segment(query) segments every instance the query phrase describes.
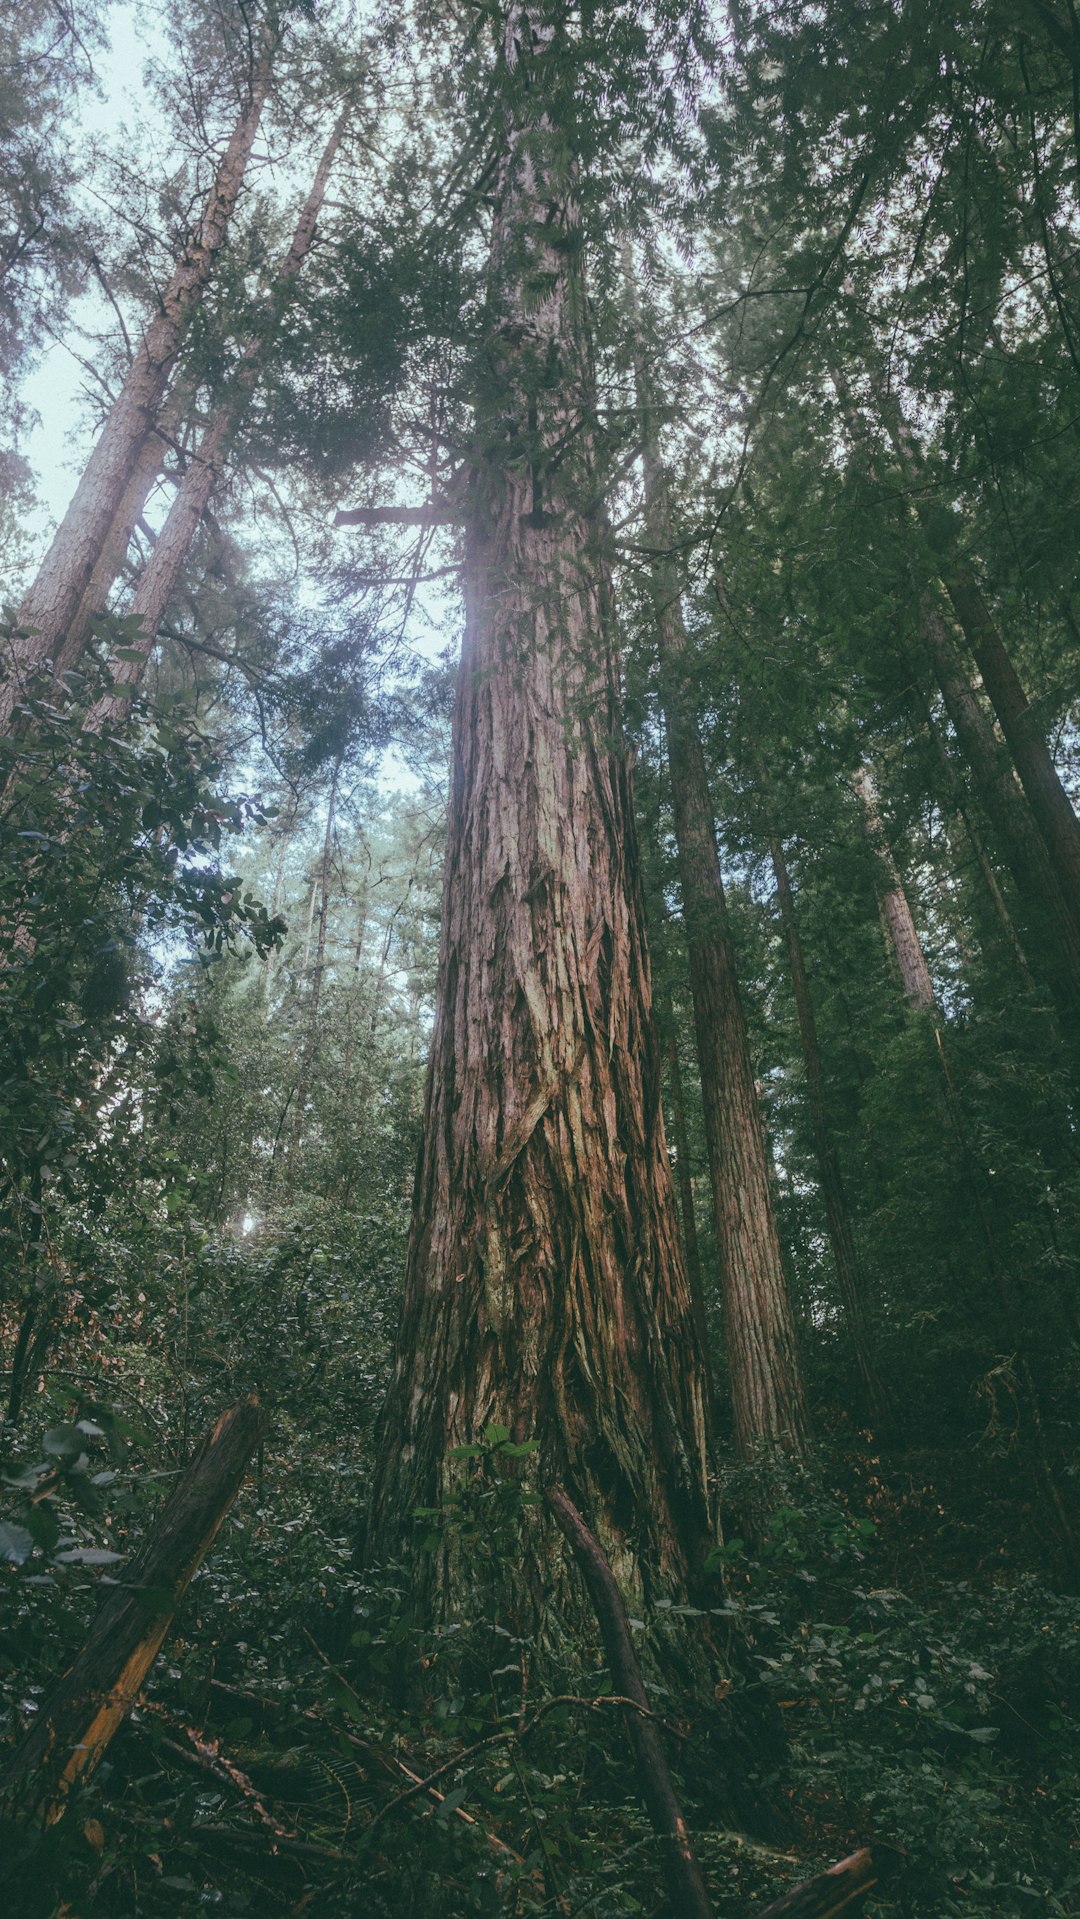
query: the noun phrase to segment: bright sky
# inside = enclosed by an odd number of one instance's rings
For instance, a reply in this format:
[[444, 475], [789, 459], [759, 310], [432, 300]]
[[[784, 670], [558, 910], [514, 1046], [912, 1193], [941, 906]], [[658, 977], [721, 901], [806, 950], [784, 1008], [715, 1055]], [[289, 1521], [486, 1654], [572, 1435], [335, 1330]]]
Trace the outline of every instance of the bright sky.
[[[36, 537], [23, 579], [6, 582], [6, 591], [16, 603], [68, 505], [94, 438], [93, 379], [79, 359], [80, 353], [92, 359], [94, 348], [83, 339], [83, 329], [105, 332], [113, 321], [102, 295], [94, 289], [71, 305], [65, 337], [46, 345], [20, 391], [34, 419], [20, 446], [31, 467], [41, 506], [26, 527]], [[161, 11], [155, 1], [115, 0], [104, 21], [109, 44], [93, 54], [98, 90], [84, 88], [74, 142], [86, 151], [94, 140], [138, 154], [149, 148], [143, 75], [148, 58], [162, 55]], [[443, 593], [420, 588], [409, 624], [408, 643], [423, 657], [434, 660], [452, 635], [458, 617]], [[416, 789], [416, 778], [397, 749], [390, 748], [383, 757], [381, 784], [386, 791]], [[154, 165], [168, 164], [166, 154], [156, 152], [161, 132], [161, 119], [155, 115]], [[363, 536], [345, 531], [340, 537], [362, 552]], [[312, 580], [308, 590], [313, 597], [320, 593], [319, 582]], [[157, 507], [163, 514], [168, 502], [163, 492]]]

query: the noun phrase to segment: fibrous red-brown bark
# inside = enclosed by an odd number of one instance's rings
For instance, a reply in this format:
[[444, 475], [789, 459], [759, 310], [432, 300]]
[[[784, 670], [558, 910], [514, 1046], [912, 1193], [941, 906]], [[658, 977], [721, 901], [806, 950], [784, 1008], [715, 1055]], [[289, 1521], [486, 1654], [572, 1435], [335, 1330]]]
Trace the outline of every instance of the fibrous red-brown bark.
[[[573, 172], [554, 102], [568, 64], [542, 10], [511, 6], [501, 73], [506, 129], [492, 233], [487, 337], [467, 526], [466, 625], [457, 696], [437, 1006], [396, 1372], [383, 1421], [369, 1541], [374, 1553], [400, 1549], [415, 1507], [433, 1504], [451, 1483], [448, 1447], [473, 1441], [491, 1419], [540, 1441], [543, 1468], [590, 1511], [623, 1586], [685, 1588], [705, 1523], [705, 1386], [666, 1153], [627, 762], [622, 743], [604, 533], [584, 503], [594, 501], [591, 379], [583, 316]], [[517, 1586], [522, 1613], [558, 1609], [568, 1596], [547, 1543]], [[431, 1559], [428, 1598], [445, 1612], [454, 1604], [453, 1554]]]

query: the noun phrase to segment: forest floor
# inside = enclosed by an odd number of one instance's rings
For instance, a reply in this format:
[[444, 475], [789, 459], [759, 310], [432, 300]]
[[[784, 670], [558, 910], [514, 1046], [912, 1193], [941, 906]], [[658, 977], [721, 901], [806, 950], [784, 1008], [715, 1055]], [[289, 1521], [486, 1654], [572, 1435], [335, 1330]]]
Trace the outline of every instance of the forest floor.
[[[167, 1915], [211, 1908], [224, 1914], [386, 1914], [398, 1919], [541, 1913], [600, 1916], [664, 1911], [658, 1860], [599, 1649], [583, 1648], [556, 1673], [511, 1626], [482, 1617], [441, 1638], [410, 1625], [395, 1578], [361, 1573], [354, 1523], [370, 1468], [370, 1433], [304, 1435], [287, 1423], [273, 1432], [134, 1714], [80, 1800], [49, 1834], [6, 1833], [20, 1879], [21, 1915]], [[1058, 1915], [1079, 1912], [1080, 1607], [1039, 1570], [1038, 1515], [1020, 1501], [1008, 1448], [992, 1459], [972, 1448], [888, 1450], [846, 1428], [789, 1481], [764, 1535], [749, 1545], [729, 1522], [707, 1600], [686, 1622], [719, 1649], [716, 1700], [654, 1699], [673, 1727], [669, 1751], [717, 1913], [751, 1914], [812, 1873], [871, 1842], [884, 1877], [868, 1908], [875, 1915]], [[42, 1687], [77, 1647], [109, 1570], [107, 1549], [70, 1542], [123, 1536], [160, 1464], [161, 1441], [134, 1423], [82, 1443], [126, 1460], [115, 1482], [79, 1515], [75, 1500], [45, 1570], [40, 1548], [7, 1575], [18, 1596], [1, 1643], [7, 1727], [27, 1722]], [[75, 1399], [63, 1378], [46, 1390], [43, 1417], [101, 1425], [104, 1397]], [[745, 1470], [722, 1489], [728, 1516], [748, 1500]], [[63, 1460], [57, 1423], [44, 1430], [46, 1457]], [[27, 1471], [44, 1435], [30, 1425], [22, 1449]]]

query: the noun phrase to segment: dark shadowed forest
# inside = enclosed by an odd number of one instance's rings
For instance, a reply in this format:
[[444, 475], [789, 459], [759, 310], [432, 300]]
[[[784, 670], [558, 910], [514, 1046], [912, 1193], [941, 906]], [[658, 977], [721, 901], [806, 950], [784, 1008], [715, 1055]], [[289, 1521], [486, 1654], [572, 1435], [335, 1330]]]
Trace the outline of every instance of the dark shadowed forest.
[[1066, 1919], [1080, 1910], [1080, 19], [1077, 0], [16, 0], [0, 22], [0, 1894], [14, 1919], [625, 1919]]

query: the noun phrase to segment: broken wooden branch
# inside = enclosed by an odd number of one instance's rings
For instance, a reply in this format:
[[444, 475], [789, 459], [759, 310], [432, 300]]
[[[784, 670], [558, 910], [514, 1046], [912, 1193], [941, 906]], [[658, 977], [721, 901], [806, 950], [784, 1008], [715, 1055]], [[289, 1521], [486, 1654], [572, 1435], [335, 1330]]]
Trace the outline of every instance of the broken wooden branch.
[[223, 1413], [207, 1435], [168, 1500], [159, 1521], [125, 1581], [111, 1588], [75, 1661], [44, 1699], [38, 1717], [7, 1763], [0, 1785], [4, 1797], [28, 1788], [45, 1824], [61, 1818], [70, 1789], [79, 1777], [89, 1775], [128, 1714], [168, 1632], [187, 1587], [209, 1549], [240, 1488], [249, 1460], [267, 1430], [268, 1419], [255, 1394]]
[[788, 1892], [758, 1915], [756, 1919], [837, 1919], [838, 1915], [851, 1912], [869, 1893], [879, 1881], [871, 1850], [864, 1848]]
[[623, 1601], [604, 1552], [566, 1493], [552, 1486], [546, 1492], [546, 1502], [569, 1545], [584, 1578], [597, 1617], [614, 1687], [638, 1709], [624, 1709], [624, 1720], [635, 1755], [643, 1797], [651, 1821], [663, 1847], [665, 1881], [675, 1919], [712, 1919], [712, 1908], [693, 1849], [668, 1766], [658, 1726], [650, 1711]]

